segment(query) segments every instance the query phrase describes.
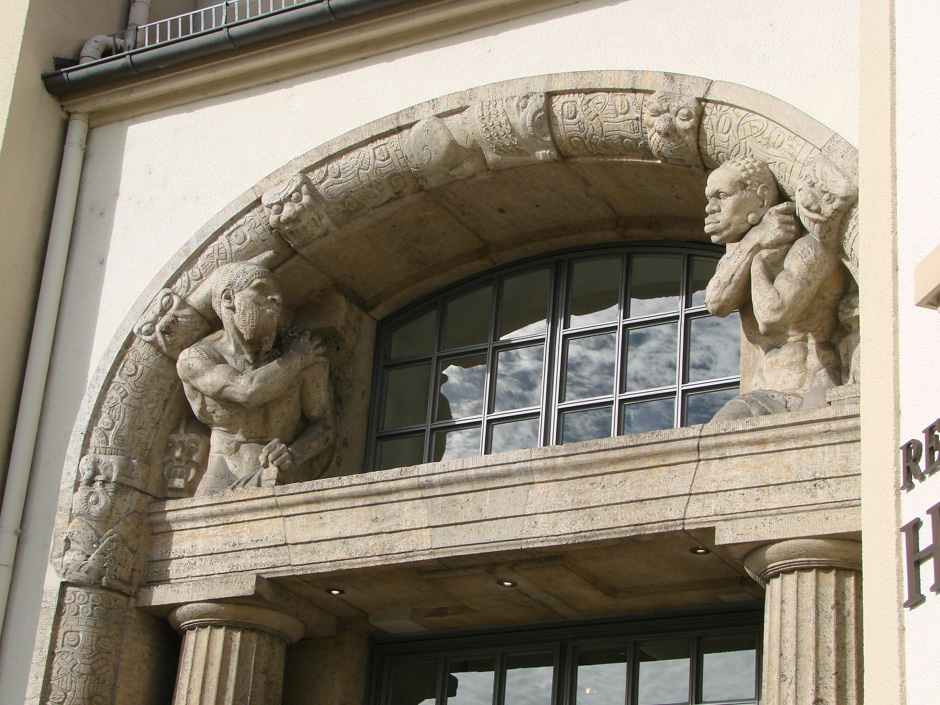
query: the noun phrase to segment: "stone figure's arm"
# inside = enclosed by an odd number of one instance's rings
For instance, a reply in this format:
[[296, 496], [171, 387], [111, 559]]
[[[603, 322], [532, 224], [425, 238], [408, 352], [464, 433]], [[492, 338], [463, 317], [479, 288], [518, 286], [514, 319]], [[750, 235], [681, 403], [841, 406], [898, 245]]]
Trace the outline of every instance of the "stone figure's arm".
[[794, 318], [801, 314], [811, 303], [823, 282], [830, 277], [839, 263], [837, 256], [812, 235], [805, 235], [791, 247], [784, 260], [782, 269], [776, 276], [763, 256], [756, 257], [752, 267], [752, 306], [761, 334], [772, 335], [785, 332]]
[[333, 393], [329, 378], [329, 365], [325, 358], [304, 370], [302, 385], [302, 411], [309, 423], [290, 447], [291, 453], [296, 463], [300, 464], [321, 457], [320, 467], [313, 468], [314, 472], [313, 477], [318, 477], [326, 468], [332, 457], [332, 450], [335, 443], [335, 433]]
[[250, 408], [262, 405], [281, 396], [296, 379], [301, 370], [313, 361], [313, 355], [319, 352], [320, 346], [314, 348], [308, 339], [297, 339], [305, 341], [306, 345], [293, 343], [290, 349], [278, 358], [260, 368], [242, 373], [226, 363], [214, 359], [212, 355], [197, 345], [183, 352], [177, 364], [177, 370], [181, 380], [211, 399], [236, 404]]
[[763, 217], [760, 223], [750, 229], [739, 243], [729, 245], [727, 253], [722, 257], [706, 289], [706, 305], [709, 311], [718, 317], [725, 317], [745, 303], [751, 291], [752, 264], [759, 253], [767, 249], [779, 250], [781, 246], [793, 242], [799, 236], [794, 203], [787, 201], [770, 209]]

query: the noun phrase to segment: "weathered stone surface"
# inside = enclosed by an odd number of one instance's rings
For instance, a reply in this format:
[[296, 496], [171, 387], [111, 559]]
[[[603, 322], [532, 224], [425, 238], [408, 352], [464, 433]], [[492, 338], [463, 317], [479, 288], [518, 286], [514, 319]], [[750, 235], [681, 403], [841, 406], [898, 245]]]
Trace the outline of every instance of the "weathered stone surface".
[[[329, 366], [322, 341], [314, 340], [310, 331], [277, 328], [283, 310], [280, 290], [273, 273], [257, 264], [232, 263], [217, 269], [212, 276], [212, 307], [222, 322], [222, 330], [212, 334], [181, 353], [177, 367], [187, 397], [197, 418], [211, 428], [207, 468], [197, 488], [198, 494], [251, 486], [267, 486], [319, 476], [329, 464], [334, 448], [333, 395], [329, 380]], [[298, 431], [301, 418], [308, 424]]]
[[209, 323], [191, 306], [170, 289], [163, 289], [154, 300], [147, 311], [134, 328], [135, 335], [151, 344], [170, 358], [176, 360], [182, 350], [211, 329]]
[[748, 569], [766, 587], [765, 618], [761, 701], [770, 705], [783, 705], [793, 703], [823, 703], [834, 705], [855, 705], [862, 702], [861, 653], [861, 543], [854, 541], [827, 539], [797, 539], [765, 546], [748, 555], [744, 561]]

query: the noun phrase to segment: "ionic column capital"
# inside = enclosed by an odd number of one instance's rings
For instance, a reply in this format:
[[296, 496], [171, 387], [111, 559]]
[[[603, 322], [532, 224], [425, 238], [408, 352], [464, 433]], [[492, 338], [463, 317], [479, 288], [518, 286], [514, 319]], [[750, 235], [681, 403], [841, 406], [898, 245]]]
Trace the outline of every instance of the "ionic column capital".
[[234, 603], [199, 602], [184, 605], [174, 610], [169, 617], [170, 624], [181, 633], [194, 628], [206, 626], [223, 627], [232, 627], [260, 631], [272, 634], [282, 639], [289, 645], [294, 643], [303, 637], [305, 630], [304, 626], [298, 619], [279, 611], [264, 607]]
[[861, 572], [861, 542], [842, 539], [800, 538], [781, 541], [763, 546], [753, 551], [744, 558], [745, 568], [752, 577], [764, 587], [773, 576], [800, 570], [819, 569], [841, 569]]

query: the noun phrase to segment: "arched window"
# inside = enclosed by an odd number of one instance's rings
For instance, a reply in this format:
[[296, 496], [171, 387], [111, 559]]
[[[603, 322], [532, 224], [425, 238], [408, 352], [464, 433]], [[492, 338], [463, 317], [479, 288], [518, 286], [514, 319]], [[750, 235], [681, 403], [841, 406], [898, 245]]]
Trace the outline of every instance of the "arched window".
[[740, 364], [740, 326], [737, 314], [721, 319], [711, 316], [704, 305], [705, 290], [721, 252], [705, 245], [678, 245], [621, 246], [571, 252], [524, 262], [480, 276], [439, 293], [386, 320], [379, 328], [369, 467], [380, 469], [704, 423], [738, 391]]

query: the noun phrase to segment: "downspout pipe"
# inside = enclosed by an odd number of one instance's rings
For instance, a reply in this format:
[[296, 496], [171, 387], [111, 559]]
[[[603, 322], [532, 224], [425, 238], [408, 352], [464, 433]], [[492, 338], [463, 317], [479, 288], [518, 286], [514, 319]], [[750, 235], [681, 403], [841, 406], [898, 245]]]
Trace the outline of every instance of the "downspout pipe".
[[67, 129], [47, 248], [27, 361], [0, 516], [0, 635], [2, 631], [7, 606], [14, 562], [21, 526], [54, 338], [84, 158], [88, 128], [88, 114], [72, 113]]

